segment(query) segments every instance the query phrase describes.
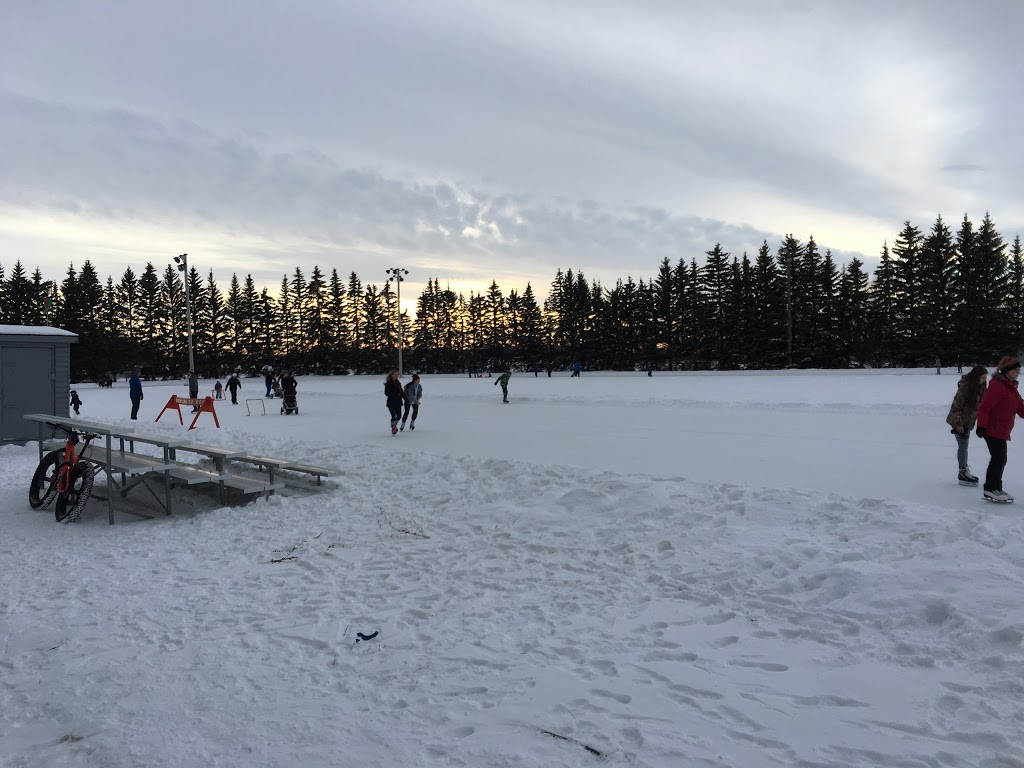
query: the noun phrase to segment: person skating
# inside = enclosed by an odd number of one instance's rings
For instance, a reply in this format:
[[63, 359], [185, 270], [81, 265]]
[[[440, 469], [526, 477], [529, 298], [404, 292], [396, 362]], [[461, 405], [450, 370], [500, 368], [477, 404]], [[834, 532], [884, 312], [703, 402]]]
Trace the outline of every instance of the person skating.
[[219, 380], [215, 384], [214, 389], [215, 395], [215, 399], [218, 400], [223, 399], [223, 386]]
[[398, 425], [402, 415], [402, 409], [404, 402], [404, 391], [400, 381], [398, 371], [393, 369], [387, 375], [384, 387], [384, 391], [386, 396], [386, 403], [390, 414], [392, 435], [396, 435], [399, 432]]
[[977, 477], [971, 474], [968, 462], [968, 447], [970, 435], [977, 421], [978, 407], [985, 392], [988, 372], [984, 366], [975, 366], [969, 373], [961, 378], [946, 419], [957, 442], [957, 457], [959, 469], [958, 482], [962, 485], [976, 487], [979, 482]]
[[983, 497], [989, 501], [1007, 503], [1014, 502], [1014, 497], [1002, 488], [1002, 478], [1007, 459], [1007, 446], [1016, 416], [1024, 417], [1024, 401], [1018, 391], [1018, 381], [1022, 364], [1016, 357], [1007, 356], [1002, 358], [980, 403], [977, 418], [977, 435], [985, 439], [991, 458], [986, 474]]
[[500, 384], [503, 397], [503, 402], [507, 404], [508, 402], [508, 383], [512, 374], [511, 370], [507, 370], [494, 382], [495, 386]]
[[265, 369], [265, 373], [266, 397], [271, 399], [272, 395], [272, 391], [275, 382], [272, 370], [268, 368]]
[[129, 379], [129, 392], [132, 405], [130, 420], [136, 420], [141, 402], [144, 398], [141, 380], [139, 376], [140, 369], [136, 367], [132, 371], [132, 375]]
[[236, 374], [232, 373], [226, 385], [231, 395], [231, 404], [238, 404], [237, 395], [237, 391], [242, 386]]
[[75, 415], [80, 415], [80, 408], [83, 403], [78, 394], [76, 390], [71, 390], [70, 395], [70, 404], [73, 408]]
[[415, 430], [415, 422], [418, 416], [419, 405], [422, 398], [422, 387], [420, 383], [420, 376], [414, 373], [411, 380], [404, 388], [404, 395], [405, 403], [400, 428], [403, 432], [411, 411], [412, 416], [410, 426], [410, 430]]

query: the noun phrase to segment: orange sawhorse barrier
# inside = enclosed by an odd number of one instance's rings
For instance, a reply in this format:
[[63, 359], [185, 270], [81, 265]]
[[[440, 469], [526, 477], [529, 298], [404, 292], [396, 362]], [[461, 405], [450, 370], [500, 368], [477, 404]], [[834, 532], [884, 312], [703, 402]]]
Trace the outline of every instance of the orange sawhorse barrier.
[[179, 420], [183, 426], [184, 423], [181, 410], [181, 406], [198, 406], [198, 410], [188, 429], [193, 429], [198, 419], [202, 413], [210, 413], [213, 417], [217, 428], [219, 428], [219, 421], [214, 408], [214, 398], [209, 396], [204, 398], [188, 398], [172, 395], [156, 419], [157, 422], [166, 410], [176, 410], [179, 415]]

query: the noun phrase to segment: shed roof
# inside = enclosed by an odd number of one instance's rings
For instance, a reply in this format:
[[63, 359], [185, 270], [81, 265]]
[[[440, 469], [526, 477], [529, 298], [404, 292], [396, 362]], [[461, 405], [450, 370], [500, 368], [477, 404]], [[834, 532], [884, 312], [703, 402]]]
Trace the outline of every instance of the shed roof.
[[72, 332], [63, 329], [47, 326], [1, 325], [0, 326], [0, 339], [10, 339], [16, 337], [58, 337], [53, 339], [63, 341], [67, 343], [75, 343], [78, 339], [78, 335]]

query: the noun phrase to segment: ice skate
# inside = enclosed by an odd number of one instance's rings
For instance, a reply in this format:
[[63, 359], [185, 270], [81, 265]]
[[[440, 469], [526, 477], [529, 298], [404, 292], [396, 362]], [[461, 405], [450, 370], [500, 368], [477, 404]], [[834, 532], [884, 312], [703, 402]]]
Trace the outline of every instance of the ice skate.
[[1002, 503], [1013, 503], [1014, 499], [1011, 495], [1002, 490], [989, 491], [985, 490], [983, 494], [984, 499], [991, 502]]
[[977, 487], [979, 483], [979, 478], [970, 473], [970, 467], [965, 467], [960, 470], [958, 477], [958, 483], [963, 486]]

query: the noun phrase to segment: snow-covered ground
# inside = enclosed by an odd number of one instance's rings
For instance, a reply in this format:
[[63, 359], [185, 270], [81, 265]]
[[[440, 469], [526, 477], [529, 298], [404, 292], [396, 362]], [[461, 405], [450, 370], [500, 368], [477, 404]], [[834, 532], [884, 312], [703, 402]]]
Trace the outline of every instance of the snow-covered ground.
[[[427, 375], [417, 431], [390, 435], [380, 377], [299, 378], [300, 414], [246, 415], [245, 397], [262, 399], [262, 380], [244, 379], [241, 405], [219, 404], [220, 430], [202, 416], [196, 439], [337, 467], [341, 473], [317, 493], [222, 508], [209, 493], [176, 489], [174, 516], [106, 525], [106, 504], [95, 500], [71, 526], [29, 508], [25, 494], [38, 456], [34, 445], [0, 447], [0, 750], [2, 766], [245, 766], [475, 767], [492, 766], [873, 766], [1024, 766], [1024, 439], [1011, 443], [1005, 488], [1022, 496], [1019, 505], [986, 505], [979, 490], [956, 485], [955, 442], [943, 421], [958, 378], [950, 370], [717, 374], [513, 375], [508, 406], [490, 379]], [[108, 391], [79, 385], [84, 417], [129, 426], [125, 382]], [[139, 428], [176, 435], [185, 431], [171, 415], [152, 423], [170, 393], [185, 394], [185, 384], [147, 383]], [[981, 442], [972, 445], [973, 469], [982, 475], [988, 458]], [[134, 492], [128, 502], [152, 512], [152, 499]]]

